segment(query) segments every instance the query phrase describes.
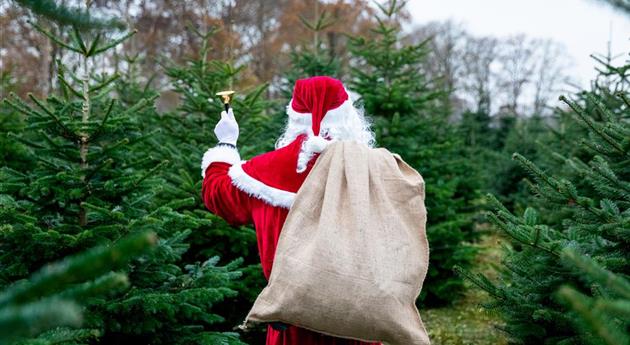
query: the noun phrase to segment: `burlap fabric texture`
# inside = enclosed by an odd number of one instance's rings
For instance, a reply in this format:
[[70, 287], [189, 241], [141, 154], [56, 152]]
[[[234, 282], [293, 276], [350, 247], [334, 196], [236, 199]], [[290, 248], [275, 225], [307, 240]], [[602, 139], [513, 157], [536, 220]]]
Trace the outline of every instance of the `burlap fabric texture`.
[[422, 176], [396, 155], [383, 148], [375, 149], [354, 142], [335, 142], [324, 150], [298, 193], [281, 232], [268, 285], [259, 295], [241, 328], [246, 329], [253, 323], [279, 321], [334, 336], [367, 341], [380, 341], [390, 345], [424, 345], [430, 342], [414, 302], [420, 292], [429, 265], [429, 248], [425, 230], [427, 213], [424, 203], [424, 182]]

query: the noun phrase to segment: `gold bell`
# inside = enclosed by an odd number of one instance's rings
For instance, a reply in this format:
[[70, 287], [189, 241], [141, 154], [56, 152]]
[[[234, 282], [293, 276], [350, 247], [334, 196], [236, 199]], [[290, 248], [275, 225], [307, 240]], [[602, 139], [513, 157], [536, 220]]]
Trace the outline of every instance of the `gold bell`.
[[230, 90], [224, 90], [226, 91], [221, 91], [216, 93], [216, 95], [221, 97], [224, 104], [225, 110], [227, 113], [230, 107], [230, 103], [232, 96], [235, 92], [236, 91]]

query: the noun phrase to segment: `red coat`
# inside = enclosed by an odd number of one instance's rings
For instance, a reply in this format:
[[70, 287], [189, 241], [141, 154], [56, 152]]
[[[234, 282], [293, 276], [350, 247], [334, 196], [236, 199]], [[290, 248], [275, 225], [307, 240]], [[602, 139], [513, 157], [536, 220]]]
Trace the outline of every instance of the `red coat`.
[[[221, 146], [211, 149], [205, 154], [202, 169], [205, 173], [202, 190], [202, 197], [207, 208], [213, 213], [223, 218], [232, 225], [254, 224], [256, 231], [258, 248], [264, 275], [268, 281], [271, 271], [276, 247], [280, 232], [287, 216], [289, 208], [297, 191], [310, 171], [315, 159], [310, 162], [305, 172], [301, 173], [296, 172], [297, 159], [304, 136], [300, 136], [287, 146], [258, 156], [242, 164], [236, 150], [225, 146]], [[266, 345], [357, 345], [378, 344], [332, 337], [294, 326], [279, 332], [268, 325]]]

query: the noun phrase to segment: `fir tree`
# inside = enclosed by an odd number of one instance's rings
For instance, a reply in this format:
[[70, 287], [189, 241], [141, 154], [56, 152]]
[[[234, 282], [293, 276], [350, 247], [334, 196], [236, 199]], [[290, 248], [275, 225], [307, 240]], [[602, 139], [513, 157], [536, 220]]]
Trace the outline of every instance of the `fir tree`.
[[[102, 342], [113, 344], [191, 344], [240, 344], [237, 334], [221, 332], [219, 323], [225, 319], [212, 311], [213, 305], [237, 293], [230, 287], [239, 274], [237, 261], [218, 267], [218, 257], [202, 259], [203, 263], [183, 263], [182, 257], [190, 245], [185, 241], [192, 231], [206, 223], [184, 210], [197, 202], [194, 197], [174, 198], [166, 201], [157, 197], [169, 184], [162, 174], [168, 162], [156, 160], [148, 149], [147, 141], [157, 133], [145, 131], [142, 125], [144, 119], [137, 116], [152, 107], [153, 98], [141, 98], [128, 105], [113, 97], [119, 76], [95, 73], [95, 57], [127, 39], [132, 33], [110, 39], [106, 33], [71, 30], [71, 42], [65, 42], [36, 25], [37, 29], [68, 51], [76, 53], [80, 66], [80, 74], [76, 76], [68, 66], [58, 65], [59, 96], [50, 95], [45, 101], [29, 95], [30, 103], [13, 96], [4, 102], [26, 116], [27, 125], [22, 133], [12, 135], [27, 146], [33, 159], [25, 170], [3, 167], [0, 171], [2, 200], [9, 200], [14, 210], [3, 218], [3, 226], [12, 230], [0, 232], [0, 276], [4, 285], [26, 277], [45, 263], [99, 245], [109, 244], [128, 234], [149, 231], [156, 233], [159, 239], [155, 250], [133, 262], [128, 268], [130, 286], [124, 292], [89, 300], [83, 329]], [[68, 342], [85, 343], [85, 339], [69, 337]], [[54, 343], [53, 335], [44, 337], [43, 343]]]
[[[326, 47], [320, 38], [324, 30], [334, 24], [334, 20], [324, 11], [321, 13], [315, 13], [315, 20], [310, 20], [300, 15], [301, 22], [312, 34], [312, 42], [306, 41], [300, 46], [293, 49], [290, 54], [291, 67], [285, 74], [286, 78], [286, 82], [283, 89], [283, 94], [285, 98], [290, 99], [296, 80], [316, 76], [328, 76], [340, 78], [340, 65], [339, 60], [335, 57], [333, 52]], [[284, 108], [282, 112], [284, 116]]]
[[[558, 162], [555, 168], [542, 169], [520, 154], [514, 154], [514, 158], [535, 179], [529, 185], [537, 197], [521, 216], [516, 216], [494, 198], [495, 211], [490, 214], [492, 221], [512, 239], [503, 263], [499, 282], [494, 283], [483, 276], [474, 276], [461, 271], [492, 296], [493, 300], [487, 307], [499, 309], [506, 321], [505, 330], [515, 343], [544, 344], [627, 344], [627, 339], [616, 334], [628, 334], [630, 323], [627, 314], [627, 290], [623, 289], [630, 273], [630, 198], [630, 164], [630, 105], [628, 91], [630, 86], [626, 77], [630, 65], [616, 67], [606, 64], [602, 70], [609, 78], [618, 77], [610, 83], [595, 82], [591, 91], [578, 94], [576, 99], [560, 98], [570, 107], [568, 111], [563, 110], [555, 130], [561, 134], [569, 121], [579, 124], [587, 134], [581, 138], [560, 135], [557, 147], [562, 149], [572, 147], [568, 152], [576, 155], [554, 152], [550, 142], [545, 143], [552, 161]], [[555, 292], [560, 288], [559, 299]]]
[[296, 80], [316, 76], [328, 76], [339, 78], [341, 74], [341, 67], [338, 59], [321, 40], [324, 30], [328, 28], [335, 23], [334, 21], [326, 11], [318, 12], [318, 3], [316, 3], [314, 15], [314, 19], [310, 20], [302, 16], [299, 17], [301, 22], [312, 34], [312, 38], [307, 38], [299, 45], [292, 48], [289, 55], [291, 64], [289, 68], [284, 72], [280, 89], [280, 99], [276, 102], [272, 103], [271, 115], [266, 130], [265, 139], [272, 143], [282, 134], [283, 128], [288, 122], [288, 117], [286, 112], [286, 108], [292, 97], [293, 90]]
[[[101, 29], [108, 29], [113, 28], [120, 29], [124, 29], [124, 24], [115, 18], [101, 18], [97, 16], [93, 16], [89, 11], [76, 8], [67, 7], [63, 4], [58, 4], [53, 0], [13, 0], [22, 6], [29, 9], [34, 13], [42, 16], [61, 25], [73, 26], [82, 29], [96, 28]], [[92, 0], [86, 0], [87, 8]]]
[[463, 281], [453, 274], [452, 269], [455, 264], [469, 266], [476, 251], [465, 243], [474, 239], [471, 202], [477, 197], [477, 186], [473, 181], [474, 171], [453, 126], [448, 121], [448, 107], [438, 101], [445, 98], [442, 91], [434, 89], [429, 81], [425, 79], [421, 67], [427, 53], [426, 42], [416, 45], [402, 46], [400, 42], [400, 28], [395, 24], [394, 17], [404, 4], [392, 0], [385, 5], [379, 6], [383, 16], [378, 18], [379, 25], [374, 31], [374, 38], [356, 37], [352, 39], [351, 52], [357, 61], [351, 72], [352, 76], [351, 89], [361, 95], [361, 101], [366, 113], [373, 118], [378, 145], [402, 154], [403, 158], [420, 172], [424, 178], [426, 186], [426, 204], [428, 212], [428, 222], [427, 233], [431, 250], [431, 262], [421, 298], [427, 304], [437, 305], [453, 302], [463, 287]]
[[[200, 222], [200, 226], [194, 230], [189, 239], [191, 248], [184, 258], [189, 261], [201, 260], [205, 257], [219, 255], [226, 263], [239, 258], [243, 259], [242, 278], [230, 286], [238, 292], [238, 296], [217, 306], [217, 311], [226, 318], [226, 323], [232, 325], [240, 324], [254, 301], [266, 283], [262, 270], [256, 244], [256, 235], [254, 229], [248, 226], [234, 228], [206, 209], [200, 195], [202, 180], [200, 173], [200, 162], [205, 151], [218, 143], [213, 131], [224, 107], [216, 92], [232, 88], [237, 91], [231, 103], [240, 128], [238, 149], [242, 159], [273, 149], [273, 136], [277, 129], [267, 113], [271, 103], [262, 97], [267, 89], [267, 84], [248, 86], [246, 76], [247, 65], [235, 65], [230, 61], [217, 60], [210, 57], [212, 41], [220, 28], [212, 28], [204, 32], [190, 28], [195, 37], [199, 39], [201, 48], [198, 55], [189, 57], [184, 66], [168, 64], [164, 65], [166, 73], [171, 80], [172, 90], [179, 94], [181, 102], [176, 110], [159, 115], [149, 114], [145, 124], [150, 127], [160, 127], [162, 133], [148, 141], [157, 154], [171, 161], [166, 170], [165, 177], [170, 185], [159, 196], [163, 200], [194, 198], [195, 202], [180, 210], [188, 216], [193, 217]], [[265, 334], [261, 332], [247, 332], [244, 339], [251, 343], [264, 342]]]
[[488, 192], [493, 193], [507, 208], [516, 212], [521, 212], [527, 207], [527, 203], [531, 200], [531, 195], [524, 180], [527, 176], [518, 163], [510, 158], [512, 153], [518, 151], [537, 164], [544, 164], [545, 154], [544, 147], [541, 142], [558, 140], [549, 132], [548, 117], [534, 116], [527, 118], [519, 118], [511, 116], [505, 119], [500, 119], [497, 133], [505, 133], [497, 144], [498, 149], [489, 150], [487, 158], [481, 160], [486, 167], [484, 171], [487, 179], [484, 185], [488, 186]]
[[[154, 234], [146, 233], [127, 237], [110, 246], [102, 246], [65, 259], [57, 263], [45, 266], [26, 280], [15, 283], [0, 293], [0, 342], [4, 344], [8, 342], [41, 341], [38, 343], [58, 343], [98, 337], [98, 331], [68, 329], [64, 327], [79, 327], [82, 320], [82, 311], [78, 303], [86, 303], [89, 299], [102, 298], [128, 286], [128, 277], [124, 274], [107, 271], [122, 268], [132, 258], [146, 251], [148, 247], [155, 244], [156, 238]], [[11, 203], [5, 200], [0, 209], [0, 214], [12, 212]], [[12, 231], [9, 227], [2, 231]]]
[[[30, 158], [16, 159], [19, 157], [25, 157], [27, 153], [23, 145], [9, 134], [12, 133], [20, 132], [24, 126], [24, 122], [21, 114], [3, 102], [0, 105], [0, 166], [10, 166], [14, 168], [20, 168], [25, 166]], [[14, 92], [15, 84], [10, 71], [4, 71], [0, 73], [0, 96], [4, 99], [10, 92]]]
[[603, 296], [591, 297], [584, 294], [571, 286], [562, 286], [557, 294], [561, 302], [575, 312], [574, 322], [577, 329], [584, 334], [584, 339], [587, 344], [630, 345], [630, 333], [628, 329], [630, 325], [630, 281], [619, 274], [615, 274], [605, 269], [589, 257], [577, 254], [574, 250], [564, 249], [561, 255], [565, 265], [577, 268], [579, 272], [587, 275], [584, 279], [585, 283], [591, 284], [600, 292], [605, 292]]

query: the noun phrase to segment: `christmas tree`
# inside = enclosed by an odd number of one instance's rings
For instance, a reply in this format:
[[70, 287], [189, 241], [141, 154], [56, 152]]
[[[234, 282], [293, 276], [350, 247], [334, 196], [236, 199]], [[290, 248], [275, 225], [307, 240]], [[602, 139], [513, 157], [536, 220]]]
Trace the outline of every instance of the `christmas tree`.
[[[113, 28], [124, 29], [124, 24], [115, 18], [110, 18], [94, 17], [88, 10], [77, 8], [66, 7], [63, 1], [60, 5], [53, 0], [14, 0], [20, 5], [31, 10], [35, 14], [42, 16], [61, 25], [70, 25], [82, 29], [98, 28], [103, 29], [109, 29]], [[92, 0], [86, 0], [88, 9]]]
[[[550, 157], [546, 160], [547, 170], [543, 169], [518, 153], [513, 157], [536, 181], [528, 183], [536, 197], [521, 216], [515, 215], [492, 197], [495, 210], [490, 216], [494, 223], [509, 236], [511, 245], [507, 246], [499, 281], [492, 282], [483, 276], [476, 276], [460, 271], [492, 296], [493, 301], [486, 306], [499, 310], [506, 321], [505, 330], [515, 342], [524, 343], [565, 344], [626, 344], [629, 327], [627, 281], [630, 270], [629, 234], [630, 214], [629, 185], [630, 139], [630, 107], [628, 92], [630, 85], [625, 76], [630, 65], [616, 67], [605, 61], [602, 68], [602, 78], [593, 83], [592, 90], [578, 94], [574, 99], [560, 97], [571, 109], [561, 110], [552, 136], [559, 144], [552, 147], [552, 141], [544, 142]], [[569, 135], [579, 131], [564, 132], [576, 124], [580, 125], [585, 135], [578, 137]], [[566, 151], [553, 152], [555, 148]]]
[[281, 135], [283, 128], [288, 122], [288, 118], [286, 108], [292, 97], [294, 87], [297, 80], [317, 76], [330, 76], [338, 79], [342, 73], [340, 64], [337, 58], [321, 39], [325, 30], [336, 23], [326, 11], [319, 12], [319, 2], [315, 2], [315, 6], [314, 19], [310, 20], [302, 16], [299, 17], [302, 25], [311, 33], [312, 37], [306, 37], [301, 44], [292, 48], [289, 54], [291, 64], [283, 76], [280, 92], [281, 101], [273, 104], [272, 117], [270, 121], [269, 134], [271, 132], [271, 140], [274, 140]]
[[[24, 122], [21, 114], [3, 102], [0, 105], [0, 166], [10, 166], [14, 168], [21, 168], [26, 166], [30, 158], [18, 160], [17, 157], [24, 157], [27, 153], [22, 144], [14, 139], [9, 133], [13, 133], [21, 131], [24, 125]], [[9, 93], [14, 91], [14, 81], [11, 74], [7, 71], [0, 72], [0, 96], [4, 97]]]
[[[323, 11], [320, 13], [314, 13], [315, 19], [310, 21], [307, 18], [300, 16], [301, 23], [312, 33], [312, 41], [306, 41], [301, 45], [292, 49], [290, 53], [291, 68], [285, 73], [286, 81], [283, 88], [283, 97], [290, 99], [296, 79], [306, 78], [314, 76], [330, 76], [338, 79], [340, 75], [340, 65], [338, 60], [329, 49], [325, 46], [320, 37], [323, 35], [323, 31], [333, 25], [334, 21], [327, 12]], [[282, 115], [284, 115], [284, 109], [282, 109]]]
[[[237, 293], [230, 287], [239, 275], [238, 260], [219, 267], [217, 257], [187, 262], [181, 260], [189, 247], [187, 239], [192, 230], [200, 227], [200, 219], [187, 213], [186, 209], [197, 202], [194, 197], [159, 199], [165, 189], [174, 188], [163, 174], [167, 161], [155, 159], [147, 142], [157, 133], [145, 131], [142, 116], [153, 104], [153, 98], [139, 98], [129, 105], [115, 97], [119, 75], [97, 73], [98, 66], [94, 57], [108, 51], [131, 36], [134, 32], [113, 38], [108, 32], [83, 31], [75, 27], [71, 31], [71, 41], [67, 42], [34, 24], [38, 30], [69, 52], [74, 53], [79, 66], [79, 74], [71, 66], [58, 64], [58, 95], [49, 95], [45, 101], [30, 95], [28, 102], [12, 95], [4, 102], [25, 116], [27, 123], [22, 132], [10, 134], [28, 148], [28, 155], [13, 158], [32, 159], [24, 170], [5, 166], [0, 171], [2, 201], [13, 209], [2, 221], [2, 229], [11, 229], [0, 233], [0, 274], [3, 286], [25, 278], [44, 264], [98, 245], [108, 245], [129, 234], [151, 231], [159, 237], [155, 250], [133, 261], [126, 268], [129, 278], [129, 288], [122, 292], [88, 300], [83, 326], [84, 334], [66, 339], [73, 343], [85, 343], [85, 333], [107, 344], [218, 344], [239, 344], [238, 335], [221, 330], [232, 327], [218, 325], [225, 319], [211, 310], [213, 305]], [[43, 343], [54, 343], [54, 335], [43, 335]]]
[[448, 107], [440, 101], [445, 99], [445, 92], [435, 88], [424, 76], [421, 66], [427, 54], [426, 41], [417, 45], [402, 46], [400, 30], [394, 19], [404, 4], [393, 0], [384, 5], [379, 5], [381, 16], [372, 38], [353, 37], [351, 50], [356, 62], [351, 71], [351, 89], [359, 94], [366, 114], [374, 119], [374, 127], [377, 138], [377, 145], [401, 154], [405, 160], [422, 174], [426, 185], [426, 203], [428, 214], [427, 234], [431, 250], [431, 262], [421, 298], [426, 304], [438, 305], [452, 302], [463, 289], [463, 280], [456, 277], [452, 270], [454, 265], [469, 266], [476, 251], [466, 244], [477, 236], [472, 230], [473, 222], [473, 202], [477, 197], [478, 183], [473, 180], [475, 173], [470, 160], [466, 157], [463, 143], [456, 134], [456, 129], [448, 120]]
[[497, 135], [495, 148], [482, 152], [481, 160], [485, 166], [484, 173], [486, 180], [483, 185], [488, 186], [488, 192], [493, 193], [508, 209], [521, 212], [527, 207], [527, 203], [531, 200], [531, 193], [523, 179], [528, 176], [518, 163], [511, 159], [511, 154], [517, 151], [536, 163], [546, 165], [545, 160], [546, 155], [545, 146], [540, 143], [548, 141], [553, 146], [557, 139], [549, 132], [548, 117], [534, 115], [530, 117], [523, 117], [509, 116], [499, 119], [499, 125], [495, 130]]
[[[28, 340], [40, 343], [60, 343], [69, 341], [86, 340], [97, 337], [99, 333], [91, 330], [69, 329], [64, 327], [80, 327], [83, 316], [79, 303], [89, 303], [89, 299], [102, 298], [128, 286], [128, 277], [124, 274], [107, 271], [122, 268], [132, 258], [142, 253], [157, 240], [155, 235], [150, 233], [132, 235], [118, 241], [114, 245], [95, 248], [83, 253], [67, 258], [60, 262], [45, 266], [26, 280], [15, 283], [0, 293], [0, 342], [4, 344]], [[14, 210], [5, 199], [0, 212], [6, 216]], [[12, 231], [9, 227], [3, 231]]]
[[[171, 160], [164, 175], [170, 185], [158, 197], [164, 200], [194, 198], [195, 202], [181, 209], [184, 214], [197, 220], [199, 224], [189, 238], [192, 247], [185, 256], [185, 260], [194, 261], [210, 256], [220, 256], [226, 263], [241, 258], [244, 264], [241, 269], [243, 276], [231, 286], [239, 295], [215, 307], [226, 320], [226, 324], [236, 325], [241, 323], [256, 297], [266, 284], [262, 271], [256, 244], [256, 235], [253, 228], [246, 226], [235, 228], [205, 208], [200, 195], [202, 181], [200, 166], [204, 152], [218, 143], [213, 131], [225, 107], [216, 93], [230, 88], [237, 91], [231, 102], [240, 130], [238, 149], [243, 159], [273, 149], [274, 135], [277, 131], [266, 112], [272, 103], [263, 98], [268, 85], [248, 85], [246, 65], [236, 65], [232, 62], [211, 57], [212, 43], [218, 40], [217, 35], [221, 28], [214, 27], [205, 31], [189, 28], [194, 36], [200, 40], [200, 49], [197, 55], [189, 57], [184, 66], [165, 64], [165, 71], [171, 81], [172, 90], [178, 94], [181, 102], [175, 110], [159, 115], [151, 114], [144, 126], [161, 128], [161, 133], [148, 141], [158, 156]], [[249, 332], [243, 336], [249, 343], [258, 343], [264, 340], [265, 333], [259, 332]]]
[[561, 257], [567, 266], [576, 267], [580, 273], [586, 274], [585, 283], [592, 284], [600, 292], [605, 292], [604, 296], [590, 297], [569, 286], [562, 286], [557, 293], [559, 300], [575, 313], [574, 320], [575, 327], [584, 335], [583, 340], [589, 344], [630, 345], [630, 335], [628, 331], [630, 316], [630, 281], [621, 275], [607, 270], [587, 256], [579, 255], [573, 250], [565, 248]]

